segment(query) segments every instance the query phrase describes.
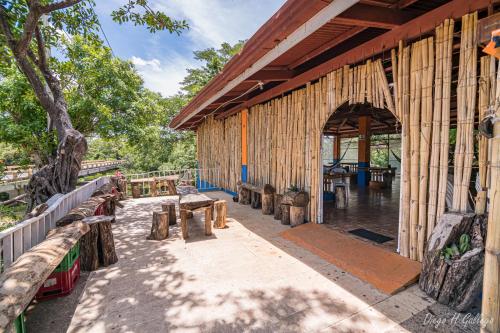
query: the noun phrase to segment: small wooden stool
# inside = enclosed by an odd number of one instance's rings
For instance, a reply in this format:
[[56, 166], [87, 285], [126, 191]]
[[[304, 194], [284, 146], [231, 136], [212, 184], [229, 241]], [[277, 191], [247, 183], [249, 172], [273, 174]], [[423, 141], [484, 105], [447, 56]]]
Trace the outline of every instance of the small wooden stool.
[[167, 201], [167, 202], [162, 204], [162, 211], [166, 212], [168, 213], [168, 217], [169, 225], [173, 225], [177, 224], [176, 212], [175, 203], [171, 201]]
[[149, 240], [163, 240], [167, 238], [169, 233], [169, 216], [167, 211], [153, 211], [153, 217], [151, 231], [150, 235], [146, 238]]
[[226, 227], [227, 209], [227, 205], [225, 200], [219, 200], [214, 203], [214, 206], [217, 214], [216, 217], [214, 225], [215, 228], [221, 229]]

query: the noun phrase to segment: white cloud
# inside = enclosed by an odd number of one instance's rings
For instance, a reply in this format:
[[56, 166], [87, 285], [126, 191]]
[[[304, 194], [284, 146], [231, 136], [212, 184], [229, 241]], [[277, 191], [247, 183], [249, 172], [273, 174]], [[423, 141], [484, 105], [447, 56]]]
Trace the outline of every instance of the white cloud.
[[257, 0], [251, 1], [217, 0], [172, 0], [168, 2], [154, 3], [155, 9], [161, 10], [176, 18], [185, 18], [190, 26], [190, 30], [186, 32], [196, 48], [205, 47], [217, 47], [223, 42], [236, 43], [238, 40], [247, 39], [280, 7], [284, 0], [262, 1]]
[[155, 58], [146, 60], [140, 57], [133, 56], [130, 60], [135, 66], [142, 78], [144, 79], [145, 85], [148, 89], [161, 93], [165, 97], [170, 96], [178, 92], [180, 84], [179, 84], [187, 74], [187, 68], [195, 67], [191, 60], [183, 56], [170, 54], [169, 57], [161, 60]]

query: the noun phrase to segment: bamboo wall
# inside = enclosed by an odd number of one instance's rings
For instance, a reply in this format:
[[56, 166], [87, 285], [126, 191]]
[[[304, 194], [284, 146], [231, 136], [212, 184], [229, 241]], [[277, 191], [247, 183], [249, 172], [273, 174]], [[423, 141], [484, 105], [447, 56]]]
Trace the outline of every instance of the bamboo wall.
[[[426, 38], [405, 46], [401, 42], [398, 49], [391, 52], [393, 89], [389, 89], [389, 83], [380, 59], [353, 67], [345, 66], [300, 89], [252, 107], [248, 111], [247, 149], [248, 153], [248, 182], [257, 185], [272, 184], [280, 194], [293, 185], [310, 193], [309, 220], [321, 223], [322, 215], [320, 192], [322, 179], [321, 142], [323, 128], [331, 113], [343, 104], [370, 103], [377, 108], [387, 108], [402, 123], [402, 156], [399, 242], [401, 255], [422, 261], [425, 243], [439, 218], [445, 211], [449, 164], [450, 107], [452, 98], [452, 62], [454, 20], [446, 20], [436, 28], [434, 37]], [[477, 110], [475, 101], [477, 93], [477, 51], [475, 39], [477, 27], [477, 12], [463, 17], [462, 22], [461, 41], [457, 95], [457, 145], [455, 151], [453, 206], [447, 208], [464, 212], [467, 206], [468, 191], [471, 175], [474, 141], [474, 117]], [[224, 147], [241, 141], [236, 132], [229, 133], [230, 122], [240, 132], [241, 126], [234, 116], [221, 122], [208, 118], [198, 130], [201, 164], [216, 168], [222, 160], [236, 161], [236, 157], [223, 155], [237, 148], [222, 151], [215, 147]], [[486, 187], [487, 178], [487, 143], [480, 144], [480, 185]], [[232, 177], [229, 186], [233, 191], [241, 168], [239, 164], [230, 162], [222, 165], [223, 174]], [[480, 72], [494, 82], [495, 66], [494, 60], [484, 60]], [[479, 102], [487, 106], [494, 93], [487, 91]], [[228, 137], [224, 141], [215, 134], [225, 129], [227, 135], [234, 135], [233, 143]], [[478, 201], [485, 200], [485, 193], [478, 195]], [[237, 172], [230, 171], [233, 166]]]
[[322, 216], [320, 195], [322, 167], [321, 154], [321, 140], [323, 129], [330, 115], [342, 104], [371, 103], [378, 108], [387, 108], [395, 113], [395, 108], [381, 61], [370, 61], [355, 67], [347, 66], [331, 73], [317, 81], [281, 97], [250, 108], [248, 122], [248, 182], [259, 185], [270, 184], [276, 188], [277, 193], [285, 193], [289, 187], [294, 186], [309, 193], [311, 198], [309, 210], [309, 220], [316, 222], [320, 221]]
[[236, 192], [236, 184], [241, 178], [241, 114], [240, 113], [222, 120], [215, 120], [212, 116], [208, 117], [197, 129], [197, 150], [198, 168], [201, 169], [200, 174], [200, 179], [205, 182], [231, 191]]

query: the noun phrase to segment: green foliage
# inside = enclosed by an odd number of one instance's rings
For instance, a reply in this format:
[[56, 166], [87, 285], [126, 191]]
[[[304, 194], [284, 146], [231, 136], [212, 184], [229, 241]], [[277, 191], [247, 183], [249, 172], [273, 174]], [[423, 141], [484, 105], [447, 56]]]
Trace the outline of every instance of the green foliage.
[[[224, 42], [219, 49], [211, 48], [195, 52], [195, 58], [203, 63], [201, 68], [189, 69], [178, 94], [165, 98], [144, 88], [142, 80], [131, 63], [114, 57], [110, 49], [104, 46], [99, 36], [100, 26], [95, 10], [95, 0], [83, 0], [77, 4], [51, 12], [46, 16], [49, 24], [39, 26], [47, 46], [56, 47], [61, 57], [49, 59], [49, 66], [60, 81], [73, 125], [79, 131], [90, 138], [87, 159], [128, 159], [131, 170], [148, 171], [160, 168], [192, 168], [196, 166], [194, 133], [188, 132], [179, 132], [171, 130], [168, 125], [176, 113], [218, 73], [232, 56], [241, 50], [243, 42], [232, 45]], [[0, 107], [0, 140], [38, 164], [44, 164], [53, 156], [57, 146], [56, 134], [47, 130], [47, 116], [33, 92], [31, 85], [14, 64], [12, 53], [7, 46], [5, 38], [0, 32]], [[135, 25], [143, 25], [152, 32], [165, 31], [178, 34], [189, 28], [186, 21], [173, 19], [162, 12], [153, 9], [147, 0], [128, 0], [111, 14], [113, 20], [119, 23], [129, 22]], [[0, 6], [16, 39], [22, 37], [24, 24], [30, 9], [27, 2], [7, 2], [0, 0]], [[41, 0], [40, 5], [53, 5], [57, 1]], [[33, 39], [29, 48], [37, 55], [36, 43]]]
[[26, 207], [23, 203], [20, 205], [10, 206], [8, 207], [4, 206], [0, 206], [0, 231], [4, 230], [12, 226], [24, 216]]
[[190, 28], [185, 20], [174, 20], [165, 14], [159, 11], [156, 11], [151, 8], [146, 0], [129, 0], [127, 3], [118, 9], [112, 12], [112, 16], [113, 20], [119, 23], [130, 22], [134, 23], [134, 25], [142, 25], [147, 27], [150, 32], [155, 32], [161, 30], [167, 30], [172, 33], [174, 32], [180, 34], [182, 30]]
[[194, 97], [211, 79], [221, 71], [226, 63], [236, 54], [241, 50], [244, 44], [244, 41], [240, 41], [233, 45], [224, 42], [219, 49], [210, 48], [194, 52], [195, 59], [204, 63], [200, 68], [196, 68], [188, 69], [188, 74], [181, 83], [181, 90], [190, 98]]
[[[25, 156], [35, 154], [38, 156], [46, 156], [49, 152], [53, 151], [56, 145], [55, 136], [53, 132], [47, 132], [46, 128], [47, 124], [47, 116], [35, 96], [27, 79], [19, 72], [15, 66], [8, 67], [0, 67], [0, 142], [8, 143], [10, 147], [23, 151]], [[47, 160], [42, 159], [42, 162]]]
[[[144, 88], [142, 80], [131, 63], [114, 57], [109, 48], [103, 46], [100, 41], [74, 36], [70, 42], [66, 38], [62, 43], [66, 46], [62, 49], [65, 60], [52, 59], [53, 67], [57, 69], [68, 105], [68, 110], [75, 128], [87, 136], [97, 136], [103, 138], [128, 138], [132, 141], [139, 139], [141, 129], [153, 123], [159, 123], [168, 104], [160, 95]], [[39, 164], [45, 164], [57, 147], [55, 132], [47, 132], [46, 114], [36, 98], [27, 79], [13, 65], [0, 70], [0, 142], [6, 142], [25, 151], [29, 155], [35, 156]]]
[[459, 244], [452, 243], [451, 245], [444, 248], [441, 253], [441, 257], [445, 259], [448, 263], [452, 260], [457, 259], [462, 255], [471, 249], [471, 240], [469, 235], [467, 234], [462, 234], [459, 240]]
[[[156, 111], [152, 112], [148, 122], [137, 127], [137, 131], [134, 136], [128, 135], [129, 144], [124, 147], [120, 151], [122, 155], [129, 163], [129, 172], [143, 172], [161, 169], [166, 170], [192, 168], [196, 168], [196, 159], [195, 136], [193, 132], [181, 132], [170, 129], [168, 125], [174, 116], [216, 75], [220, 72], [229, 59], [241, 49], [243, 42], [239, 42], [233, 46], [227, 43], [222, 44], [220, 49], [211, 48], [195, 52], [196, 59], [203, 62], [202, 68], [188, 69], [188, 74], [181, 84], [181, 89], [179, 93], [151, 104], [150, 111], [156, 104]], [[94, 149], [91, 142], [90, 151]]]

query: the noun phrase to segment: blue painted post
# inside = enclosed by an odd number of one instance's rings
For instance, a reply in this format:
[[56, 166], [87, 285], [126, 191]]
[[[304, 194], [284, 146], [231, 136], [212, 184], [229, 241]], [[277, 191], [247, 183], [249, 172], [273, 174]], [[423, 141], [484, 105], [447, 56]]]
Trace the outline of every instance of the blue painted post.
[[370, 126], [371, 120], [370, 116], [359, 116], [359, 127], [358, 150], [358, 187], [366, 187], [368, 184], [370, 176], [369, 170], [370, 164]]

